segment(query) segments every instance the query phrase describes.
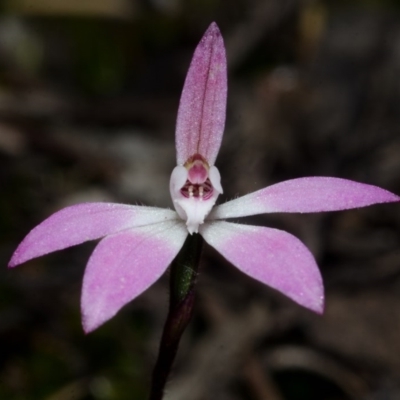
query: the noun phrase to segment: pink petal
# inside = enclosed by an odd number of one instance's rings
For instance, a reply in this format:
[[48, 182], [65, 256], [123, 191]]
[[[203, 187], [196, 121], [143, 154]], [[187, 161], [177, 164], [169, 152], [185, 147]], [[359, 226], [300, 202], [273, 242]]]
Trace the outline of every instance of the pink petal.
[[323, 283], [318, 267], [311, 252], [295, 237], [286, 232], [270, 228], [243, 225], [224, 222], [215, 222], [202, 225], [200, 232], [205, 240], [235, 266], [243, 272], [257, 280], [281, 292], [301, 305], [318, 313], [323, 313]]
[[349, 209], [368, 206], [373, 204], [400, 201], [400, 197], [388, 191], [375, 186], [338, 178], [324, 177], [307, 177], [281, 182], [215, 207], [208, 219], [222, 219], [276, 212], [301, 212], [299, 213], [330, 211]]
[[83, 283], [81, 305], [83, 326], [86, 333], [92, 331], [112, 317], [126, 304], [143, 292], [163, 274], [182, 246], [187, 235], [187, 231], [183, 222], [175, 221], [168, 221], [132, 229], [106, 237], [98, 244], [90, 258], [85, 273]]
[[204, 157], [210, 165], [214, 164], [221, 144], [225, 121], [227, 90], [227, 71], [225, 50], [222, 36], [217, 25], [213, 22], [204, 35], [196, 49], [186, 78], [180, 101], [177, 120], [176, 133], [177, 165], [182, 165], [192, 156], [198, 153]]
[[132, 227], [144, 225], [162, 221], [176, 219], [177, 215], [174, 211], [157, 208], [110, 203], [83, 203], [62, 209], [49, 217], [31, 231], [20, 244], [10, 260], [9, 267], [13, 267], [30, 259], [91, 240], [100, 238], [106, 235]]

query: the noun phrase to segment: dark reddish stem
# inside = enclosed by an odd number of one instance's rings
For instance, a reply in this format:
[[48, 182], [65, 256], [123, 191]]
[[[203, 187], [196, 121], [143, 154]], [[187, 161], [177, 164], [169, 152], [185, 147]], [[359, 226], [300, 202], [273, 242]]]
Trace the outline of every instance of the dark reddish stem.
[[203, 241], [202, 237], [198, 234], [188, 235], [188, 236], [180, 252], [171, 265], [170, 274], [170, 304], [167, 318], [162, 335], [158, 357], [153, 373], [151, 390], [149, 400], [161, 400], [163, 397], [165, 386], [173, 364], [178, 348], [181, 337], [192, 316], [195, 293], [195, 286]]

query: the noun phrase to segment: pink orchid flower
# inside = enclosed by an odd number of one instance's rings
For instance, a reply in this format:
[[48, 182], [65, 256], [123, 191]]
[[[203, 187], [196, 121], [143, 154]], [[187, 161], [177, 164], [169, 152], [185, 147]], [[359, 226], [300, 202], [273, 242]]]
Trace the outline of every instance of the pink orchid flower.
[[84, 203], [65, 208], [51, 216], [31, 231], [20, 244], [8, 265], [13, 267], [33, 258], [91, 240], [102, 238], [90, 257], [84, 274], [81, 303], [83, 327], [86, 332], [92, 331], [111, 318], [125, 305], [139, 295], [160, 278], [181, 248], [188, 234], [199, 232], [206, 241], [242, 272], [279, 291], [301, 305], [318, 313], [323, 311], [323, 286], [320, 273], [312, 254], [297, 238], [286, 232], [276, 229], [227, 222], [223, 219], [275, 212], [291, 212], [302, 213], [341, 210], [367, 206], [371, 204], [400, 201], [399, 197], [381, 188], [348, 180], [329, 177], [309, 177], [285, 181], [217, 206], [213, 206], [222, 190], [219, 171], [214, 164], [221, 144], [225, 121], [227, 86], [226, 55], [222, 37], [216, 24], [212, 22], [196, 49], [185, 82], [178, 111], [176, 135], [177, 165], [171, 174], [170, 191], [176, 212], [168, 209], [109, 203]]

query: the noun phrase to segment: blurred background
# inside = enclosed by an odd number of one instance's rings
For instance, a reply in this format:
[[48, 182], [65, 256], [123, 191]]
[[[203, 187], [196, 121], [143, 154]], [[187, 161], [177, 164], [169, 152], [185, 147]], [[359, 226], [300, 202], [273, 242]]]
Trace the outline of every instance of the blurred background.
[[[180, 93], [193, 50], [211, 21], [217, 21], [227, 46], [229, 85], [226, 131], [217, 165], [222, 174], [223, 201], [286, 179], [315, 175], [336, 176], [374, 184], [400, 194], [400, 3], [395, 0], [322, 1], [314, 0], [2, 0], [0, 20], [0, 400], [128, 400], [146, 398], [168, 304], [168, 274], [101, 328], [85, 337], [80, 324], [79, 299], [84, 267], [96, 243], [90, 243], [36, 259], [12, 271], [5, 268], [12, 253], [27, 232], [51, 213], [67, 205], [85, 201], [109, 201], [172, 207], [167, 183], [175, 163], [174, 128]], [[392, 204], [345, 212], [302, 215], [271, 215], [248, 218], [246, 222], [284, 229], [299, 237], [315, 254], [326, 285], [326, 313], [321, 317], [303, 309], [284, 297], [238, 272], [213, 250], [205, 248], [199, 280], [195, 315], [183, 339], [165, 399], [175, 400], [400, 400], [400, 205]]]

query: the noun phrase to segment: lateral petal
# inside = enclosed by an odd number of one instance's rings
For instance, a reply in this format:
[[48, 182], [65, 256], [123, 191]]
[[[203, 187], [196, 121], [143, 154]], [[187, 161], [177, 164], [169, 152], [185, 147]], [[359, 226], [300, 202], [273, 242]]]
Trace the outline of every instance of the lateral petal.
[[214, 164], [221, 144], [225, 123], [227, 88], [227, 72], [226, 57], [223, 39], [217, 25], [213, 22], [205, 33], [194, 53], [186, 78], [180, 101], [177, 120], [176, 135], [177, 165], [183, 165], [193, 154], [200, 154], [205, 158], [210, 166]]
[[313, 256], [300, 240], [288, 233], [277, 229], [244, 225], [218, 221], [201, 225], [200, 232], [206, 241], [242, 272], [267, 285], [279, 291], [301, 305], [318, 313], [323, 313], [324, 296], [322, 279], [317, 265]]
[[65, 208], [55, 213], [34, 228], [22, 241], [14, 253], [8, 267], [13, 267], [33, 258], [88, 241], [96, 239], [129, 228], [163, 221], [176, 219], [177, 215], [174, 211], [160, 208], [127, 205], [114, 203], [83, 203]]
[[126, 304], [142, 293], [162, 275], [181, 248], [188, 233], [184, 223], [179, 221], [168, 221], [132, 229], [106, 237], [96, 247], [90, 258], [85, 271], [83, 282], [81, 304], [83, 327], [86, 333], [91, 332], [112, 317]]
[[214, 208], [207, 219], [218, 219], [233, 218], [264, 213], [283, 212], [295, 212], [304, 213], [343, 210], [368, 206], [373, 204], [399, 201], [400, 197], [384, 189], [374, 186], [340, 178], [324, 177], [306, 177], [281, 182], [225, 203]]

